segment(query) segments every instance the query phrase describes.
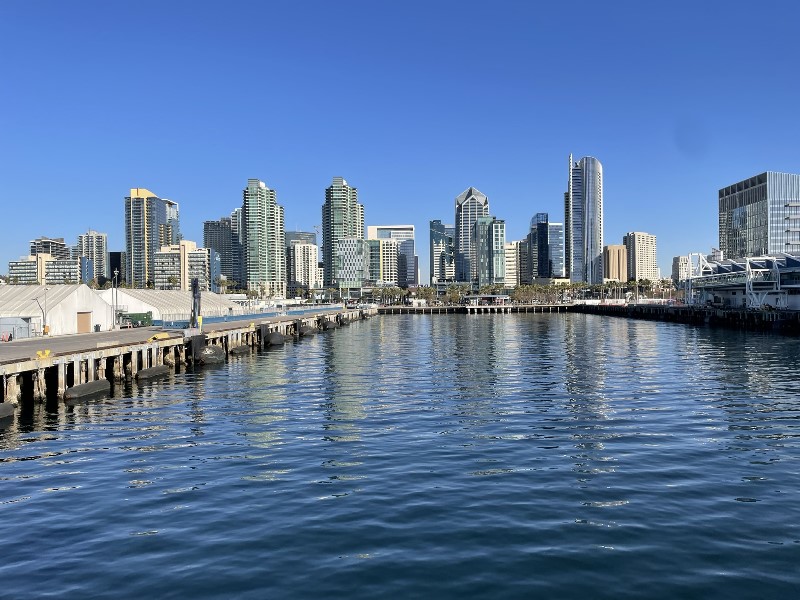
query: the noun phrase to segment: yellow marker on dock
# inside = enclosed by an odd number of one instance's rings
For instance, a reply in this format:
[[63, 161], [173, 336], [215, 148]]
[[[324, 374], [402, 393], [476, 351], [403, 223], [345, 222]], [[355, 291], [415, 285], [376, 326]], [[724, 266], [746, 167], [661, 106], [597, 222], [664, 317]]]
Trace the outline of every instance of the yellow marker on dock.
[[50, 349], [42, 350], [37, 351], [37, 359], [41, 359], [49, 357], [49, 356], [51, 352], [52, 351]]
[[169, 334], [165, 332], [161, 332], [153, 335], [148, 339], [149, 342], [153, 342], [159, 340], [167, 339], [169, 338]]

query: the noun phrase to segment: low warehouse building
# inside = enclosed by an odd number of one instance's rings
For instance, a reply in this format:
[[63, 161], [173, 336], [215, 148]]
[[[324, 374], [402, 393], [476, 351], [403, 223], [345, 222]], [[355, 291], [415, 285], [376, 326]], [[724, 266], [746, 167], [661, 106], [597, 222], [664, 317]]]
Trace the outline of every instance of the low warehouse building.
[[[150, 317], [155, 324], [183, 323], [190, 319], [192, 307], [192, 298], [190, 292], [177, 290], [164, 290], [118, 288], [99, 291], [98, 295], [111, 305], [116, 306], [117, 312], [123, 316], [133, 314], [138, 315], [150, 313]], [[201, 295], [201, 314], [205, 317], [219, 318], [243, 315], [247, 312], [244, 308], [215, 293], [203, 291]]]
[[0, 287], [0, 339], [6, 339], [10, 336], [16, 339], [44, 335], [63, 335], [93, 332], [98, 329], [102, 331], [113, 329], [113, 311], [111, 306], [85, 284], [73, 284], [71, 285], [8, 285]]

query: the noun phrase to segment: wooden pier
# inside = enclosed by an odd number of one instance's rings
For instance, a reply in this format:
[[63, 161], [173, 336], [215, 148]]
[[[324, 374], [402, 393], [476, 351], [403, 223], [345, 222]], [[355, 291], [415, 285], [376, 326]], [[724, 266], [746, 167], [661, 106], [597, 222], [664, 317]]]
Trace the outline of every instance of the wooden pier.
[[266, 346], [268, 334], [277, 332], [287, 336], [299, 335], [305, 326], [322, 331], [332, 322], [340, 326], [376, 314], [376, 309], [347, 310], [343, 309], [327, 309], [299, 315], [264, 317], [204, 325], [203, 330], [167, 330], [156, 327], [139, 328], [59, 337], [20, 340], [0, 345], [0, 402], [14, 405], [27, 400], [64, 399], [69, 389], [98, 381], [121, 382], [135, 379], [138, 372], [165, 365], [175, 370], [180, 364], [195, 364], [203, 347], [219, 346], [227, 357], [231, 350], [242, 347], [259, 348]]
[[524, 313], [563, 313], [572, 310], [572, 304], [508, 304], [506, 305], [450, 305], [417, 307], [413, 306], [387, 306], [378, 308], [378, 314], [392, 315], [397, 314], [497, 314]]

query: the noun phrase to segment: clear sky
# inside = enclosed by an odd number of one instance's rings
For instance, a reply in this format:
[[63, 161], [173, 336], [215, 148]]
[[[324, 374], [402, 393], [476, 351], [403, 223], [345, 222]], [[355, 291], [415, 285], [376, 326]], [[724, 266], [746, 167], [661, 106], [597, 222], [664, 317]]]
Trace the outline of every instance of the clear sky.
[[247, 178], [262, 178], [285, 208], [287, 230], [312, 230], [320, 221], [324, 190], [337, 175], [358, 188], [368, 225], [414, 223], [423, 282], [428, 282], [428, 220], [454, 221], [454, 197], [471, 185], [489, 196], [491, 214], [507, 221], [507, 240], [522, 239], [535, 212], [548, 212], [552, 221], [562, 221], [569, 155], [598, 157], [604, 168], [604, 244], [619, 243], [628, 230], [657, 234], [661, 274], [669, 276], [672, 256], [718, 245], [717, 189], [767, 170], [800, 172], [800, 4], [793, 2], [564, 2], [376, 1], [140, 2], [3, 0], [0, 13], [0, 272], [7, 272], [7, 262], [27, 253], [29, 240], [40, 236], [63, 237], [71, 244], [89, 228], [108, 233], [110, 250], [124, 250], [123, 200], [131, 187], [143, 187], [179, 203], [183, 235], [202, 244], [202, 221], [226, 215], [239, 204]]

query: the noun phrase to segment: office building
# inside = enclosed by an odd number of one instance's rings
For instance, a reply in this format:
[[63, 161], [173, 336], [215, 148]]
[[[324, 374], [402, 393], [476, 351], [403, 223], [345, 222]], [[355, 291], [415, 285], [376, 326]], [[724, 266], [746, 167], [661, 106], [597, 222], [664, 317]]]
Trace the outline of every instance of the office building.
[[267, 187], [265, 183], [257, 179], [248, 179], [247, 187], [243, 191], [242, 222], [242, 245], [244, 252], [244, 272], [247, 288], [269, 296], [285, 297], [287, 291], [286, 280], [286, 255], [284, 217], [284, 210], [277, 202], [275, 191]]
[[727, 259], [769, 255], [774, 256], [784, 253], [795, 254], [800, 253], [800, 175], [775, 172], [766, 172], [721, 189], [718, 194], [719, 208], [719, 248]]
[[41, 237], [34, 240], [30, 241], [30, 255], [35, 256], [39, 254], [45, 254], [49, 255], [54, 259], [70, 259], [71, 255], [70, 250], [63, 238], [57, 238]]
[[489, 202], [487, 197], [475, 188], [470, 187], [455, 198], [455, 280], [461, 282], [476, 282], [478, 278], [474, 239], [474, 226], [478, 218], [489, 216]]
[[404, 263], [400, 260], [402, 243], [398, 240], [370, 238], [367, 242], [369, 248], [370, 264], [368, 279], [369, 284], [377, 286], [398, 286], [401, 275], [399, 266]]
[[659, 271], [657, 261], [656, 240], [656, 236], [642, 232], [628, 232], [623, 239], [623, 243], [626, 249], [627, 265], [627, 273], [629, 279], [635, 281], [648, 280], [653, 282], [659, 280]]
[[673, 256], [671, 278], [676, 284], [686, 280], [690, 274], [690, 262], [688, 256]]
[[533, 284], [530, 251], [530, 235], [527, 235], [524, 239], [520, 240], [517, 247], [518, 257], [517, 261], [518, 267], [518, 278], [520, 286], [521, 285]]
[[338, 242], [343, 239], [364, 238], [364, 206], [358, 203], [357, 188], [349, 186], [346, 180], [341, 177], [334, 177], [331, 185], [325, 191], [325, 202], [322, 207], [322, 231], [323, 243], [322, 250], [324, 281], [324, 287], [337, 287], [341, 283], [336, 281], [336, 273], [341, 263], [336, 259], [339, 246]]
[[338, 240], [335, 255], [337, 261], [333, 279], [339, 289], [350, 288], [361, 288], [366, 286], [369, 281], [370, 259], [370, 247], [368, 241], [359, 236], [351, 238], [342, 238]]
[[606, 245], [603, 250], [604, 279], [619, 282], [628, 282], [627, 252], [626, 247], [624, 244], [616, 245]]
[[160, 198], [145, 188], [131, 188], [129, 196], [125, 198], [126, 277], [129, 285], [136, 288], [142, 288], [154, 283], [154, 256], [162, 247], [179, 243], [180, 239], [178, 204], [172, 201]]
[[[108, 268], [109, 272], [109, 279], [117, 285], [126, 282], [126, 253], [121, 251], [111, 251], [109, 254]], [[116, 273], [116, 281], [114, 281], [115, 275]]]
[[548, 213], [537, 213], [531, 220], [529, 233], [526, 239], [527, 243], [524, 249], [527, 258], [526, 263], [528, 271], [527, 282], [532, 283], [541, 279], [564, 278], [564, 227], [562, 223], [550, 223]]
[[601, 163], [593, 157], [585, 157], [575, 163], [571, 154], [569, 160], [568, 186], [565, 195], [565, 275], [573, 282], [582, 282], [592, 284], [601, 284], [603, 280], [602, 250], [603, 246], [603, 172]]
[[418, 285], [418, 258], [415, 253], [415, 225], [380, 225], [378, 226], [368, 226], [367, 231], [367, 239], [393, 240], [399, 242], [398, 267], [397, 285], [403, 288]]
[[314, 244], [304, 243], [299, 239], [292, 239], [287, 248], [288, 288], [288, 297], [306, 296], [310, 290], [322, 288], [322, 281], [318, 264], [318, 246]]
[[473, 226], [472, 244], [474, 249], [476, 272], [477, 277], [476, 282], [479, 287], [486, 285], [505, 285], [505, 221], [491, 216], [479, 216]]
[[81, 256], [78, 258], [72, 260], [77, 260], [79, 263], [80, 281], [85, 284], [90, 285], [95, 278], [95, 268], [93, 260], [86, 256]]
[[220, 273], [226, 280], [226, 286], [237, 287], [242, 284], [240, 278], [240, 247], [237, 234], [233, 233], [232, 221], [231, 217], [223, 217], [218, 220], [212, 221], [205, 221], [203, 225], [203, 248], [212, 249], [217, 253], [219, 259]]
[[455, 278], [455, 248], [454, 244], [455, 230], [454, 225], [444, 225], [441, 220], [431, 220], [430, 225], [430, 247], [429, 251], [430, 269], [430, 285], [453, 282]]
[[93, 230], [88, 230], [85, 234], [78, 235], [74, 258], [86, 257], [93, 262], [93, 274], [92, 278], [98, 278], [102, 277], [106, 279], [111, 277], [108, 267], [108, 259], [107, 234], [98, 232]]

